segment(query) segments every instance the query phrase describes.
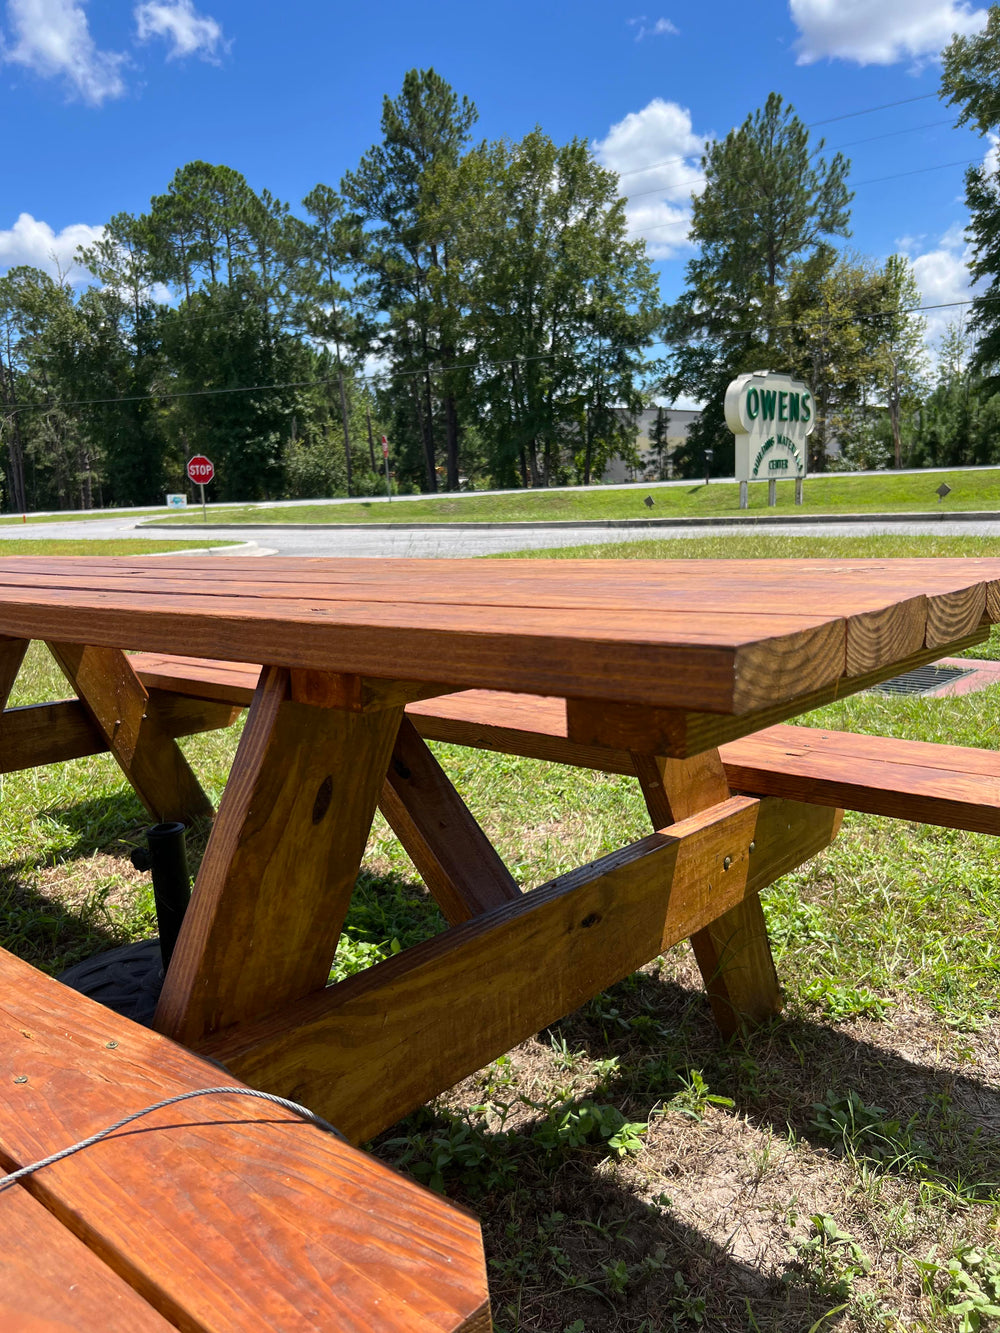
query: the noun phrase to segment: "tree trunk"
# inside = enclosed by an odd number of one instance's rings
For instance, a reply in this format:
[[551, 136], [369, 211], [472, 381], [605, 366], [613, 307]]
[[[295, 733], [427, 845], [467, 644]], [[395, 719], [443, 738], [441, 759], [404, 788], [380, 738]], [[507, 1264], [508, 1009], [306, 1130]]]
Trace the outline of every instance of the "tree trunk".
[[444, 398], [446, 442], [446, 483], [448, 491], [456, 491], [460, 488], [459, 475], [459, 441], [458, 418], [454, 396], [450, 393]]
[[427, 491], [431, 493], [437, 493], [436, 463], [433, 432], [433, 402], [430, 376], [429, 372], [425, 372], [424, 383], [425, 414], [422, 431], [424, 447]]
[[337, 352], [338, 378], [344, 443], [346, 470], [346, 485], [348, 497], [352, 494], [352, 461], [345, 390], [340, 355], [339, 343], [337, 343]]

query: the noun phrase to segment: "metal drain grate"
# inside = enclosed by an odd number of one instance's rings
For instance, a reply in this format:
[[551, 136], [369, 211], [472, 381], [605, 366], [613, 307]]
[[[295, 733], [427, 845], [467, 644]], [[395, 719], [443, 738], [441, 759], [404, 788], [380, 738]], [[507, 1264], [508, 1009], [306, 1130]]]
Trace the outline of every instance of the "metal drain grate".
[[894, 695], [907, 695], [924, 694], [962, 677], [973, 673], [974, 668], [962, 668], [930, 665], [919, 668], [883, 682], [872, 688], [877, 692]]

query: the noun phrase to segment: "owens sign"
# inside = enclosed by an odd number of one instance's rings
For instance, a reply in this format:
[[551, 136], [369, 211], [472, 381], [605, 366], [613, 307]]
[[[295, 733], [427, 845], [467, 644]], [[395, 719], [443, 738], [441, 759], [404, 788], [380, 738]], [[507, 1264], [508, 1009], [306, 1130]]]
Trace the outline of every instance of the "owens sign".
[[808, 459], [807, 438], [815, 426], [814, 400], [808, 385], [787, 375], [768, 371], [758, 371], [741, 375], [729, 384], [725, 399], [726, 422], [735, 435], [735, 476], [742, 483], [758, 480], [801, 479], [806, 476]]
[[214, 466], [208, 458], [202, 455], [196, 455], [189, 460], [186, 467], [188, 477], [195, 484], [204, 485], [210, 483], [214, 477]]

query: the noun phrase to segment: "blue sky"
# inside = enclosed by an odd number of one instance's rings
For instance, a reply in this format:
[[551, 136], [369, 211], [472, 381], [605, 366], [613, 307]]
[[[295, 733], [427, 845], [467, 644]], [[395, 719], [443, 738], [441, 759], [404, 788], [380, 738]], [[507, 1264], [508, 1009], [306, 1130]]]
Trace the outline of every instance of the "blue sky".
[[954, 115], [937, 99], [939, 51], [953, 31], [974, 32], [985, 22], [985, 10], [963, 0], [714, 0], [700, 5], [577, 0], [574, 4], [510, 0], [500, 8], [441, 0], [341, 4], [308, 0], [94, 0], [0, 0], [0, 122], [5, 128], [0, 175], [0, 272], [18, 262], [51, 268], [53, 253], [67, 266], [74, 248], [117, 210], [141, 211], [183, 162], [197, 158], [228, 165], [295, 205], [318, 180], [334, 185], [376, 139], [383, 94], [396, 95], [407, 68], [432, 66], [479, 107], [478, 137], [520, 137], [537, 124], [558, 141], [584, 136], [602, 161], [620, 172], [634, 233], [646, 237], [668, 300], [682, 287], [691, 192], [698, 188], [700, 150], [706, 138], [724, 134], [777, 90], [793, 103], [802, 119], [853, 160], [853, 248], [881, 259], [897, 249], [910, 255], [926, 302], [960, 300], [967, 294], [962, 165], [997, 150], [973, 132], [954, 129]]

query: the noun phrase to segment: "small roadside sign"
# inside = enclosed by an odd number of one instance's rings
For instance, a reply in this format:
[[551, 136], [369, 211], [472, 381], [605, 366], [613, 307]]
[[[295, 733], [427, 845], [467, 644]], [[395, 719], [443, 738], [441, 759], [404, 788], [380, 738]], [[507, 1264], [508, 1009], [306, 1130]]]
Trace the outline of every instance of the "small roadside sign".
[[942, 482], [940, 486], [937, 489], [936, 493], [939, 499], [939, 503], [949, 494], [951, 493], [952, 488], [945, 483]]
[[194, 484], [204, 485], [210, 483], [214, 477], [214, 466], [210, 460], [203, 455], [196, 455], [187, 461], [187, 475]]
[[187, 496], [182, 493], [171, 493], [166, 495], [166, 503], [168, 507], [175, 508], [183, 508], [187, 506]]
[[190, 480], [199, 486], [203, 513], [203, 522], [207, 522], [207, 514], [204, 487], [214, 479], [214, 465], [205, 455], [196, 455], [188, 460], [186, 467], [187, 474]]
[[391, 495], [389, 471], [389, 447], [387, 437], [383, 434], [381, 438], [382, 453], [384, 462], [385, 478], [387, 499], [391, 502]]

